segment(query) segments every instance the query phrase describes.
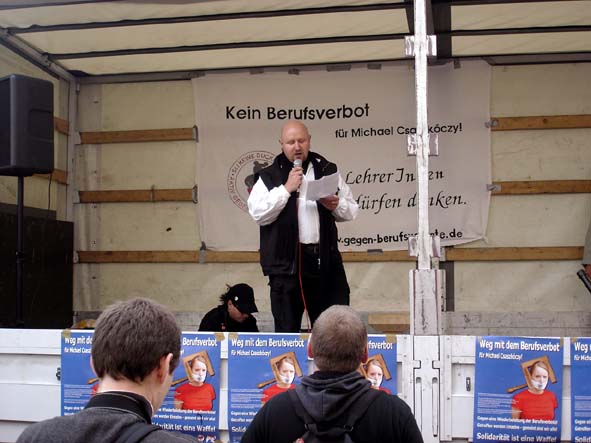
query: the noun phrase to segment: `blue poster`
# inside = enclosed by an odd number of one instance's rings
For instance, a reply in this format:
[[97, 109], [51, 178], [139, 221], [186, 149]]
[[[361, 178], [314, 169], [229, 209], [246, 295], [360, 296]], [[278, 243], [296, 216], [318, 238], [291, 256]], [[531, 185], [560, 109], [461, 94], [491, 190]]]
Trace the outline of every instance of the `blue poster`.
[[220, 378], [221, 372], [221, 344], [219, 340], [223, 340], [223, 334], [207, 333], [183, 333], [181, 341], [181, 357], [179, 366], [174, 370], [172, 385], [159, 411], [153, 418], [154, 423], [167, 430], [182, 432], [191, 435], [200, 441], [213, 442], [218, 438]]
[[302, 376], [308, 374], [307, 341], [299, 334], [258, 334], [230, 333], [228, 345], [228, 390], [229, 394], [228, 405], [228, 423], [230, 438], [230, 443], [239, 443], [241, 438], [247, 427], [263, 404], [275, 395], [295, 388]]
[[[172, 385], [159, 411], [153, 418], [153, 422], [165, 429], [186, 433], [196, 437], [201, 441], [212, 442], [218, 438], [220, 377], [221, 357], [219, 340], [223, 340], [223, 335], [212, 333], [183, 333], [181, 341], [181, 356], [179, 365], [174, 372]], [[93, 331], [78, 331], [64, 330], [62, 334], [61, 367], [61, 393], [62, 415], [70, 415], [82, 410], [90, 399], [98, 391], [98, 380], [91, 367], [90, 362]]]
[[92, 332], [81, 331], [63, 330], [61, 340], [61, 415], [70, 415], [82, 410], [85, 406], [98, 387], [98, 379], [94, 373], [90, 365], [90, 361], [92, 341]]
[[495, 441], [530, 442], [560, 442], [563, 352], [562, 340], [557, 338], [489, 337], [476, 337], [475, 362], [475, 386], [473, 439], [474, 443]]
[[572, 436], [571, 441], [579, 443], [591, 443], [591, 383], [590, 379], [591, 369], [591, 338], [571, 338], [571, 422]]
[[395, 337], [383, 335], [368, 335], [368, 361], [361, 367], [366, 378], [372, 383], [372, 387], [386, 392], [386, 393], [397, 395], [397, 350]]

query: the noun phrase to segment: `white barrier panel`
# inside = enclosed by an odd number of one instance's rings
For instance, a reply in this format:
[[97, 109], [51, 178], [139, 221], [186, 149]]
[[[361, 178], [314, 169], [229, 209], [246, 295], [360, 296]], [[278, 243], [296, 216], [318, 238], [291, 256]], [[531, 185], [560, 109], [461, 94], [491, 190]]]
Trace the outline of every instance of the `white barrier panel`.
[[[426, 442], [451, 441], [472, 441], [475, 380], [475, 336], [396, 336], [398, 395], [412, 407]], [[60, 415], [61, 330], [32, 330], [0, 329], [0, 442], [14, 442], [25, 427], [31, 423]], [[570, 367], [570, 339], [565, 337], [564, 342], [562, 401], [562, 441], [571, 441]], [[221, 349], [220, 420], [221, 440], [228, 441], [228, 422], [227, 418], [228, 398], [228, 340], [223, 340]]]
[[[61, 353], [62, 330], [22, 330], [0, 329], [0, 399], [0, 442], [14, 442], [27, 425], [31, 423], [57, 416], [61, 414]], [[413, 367], [412, 358], [413, 350], [411, 337], [407, 336], [396, 336], [397, 361], [396, 376], [399, 396], [412, 406], [413, 400]], [[219, 405], [220, 410], [219, 419], [220, 438], [224, 441], [229, 441], [228, 424], [228, 333], [224, 333], [225, 338], [221, 343], [221, 357]], [[387, 336], [391, 341], [395, 336]]]
[[27, 424], [55, 416], [60, 414], [60, 384], [58, 371], [60, 367], [61, 330], [40, 330], [0, 329], [0, 442], [14, 442]]

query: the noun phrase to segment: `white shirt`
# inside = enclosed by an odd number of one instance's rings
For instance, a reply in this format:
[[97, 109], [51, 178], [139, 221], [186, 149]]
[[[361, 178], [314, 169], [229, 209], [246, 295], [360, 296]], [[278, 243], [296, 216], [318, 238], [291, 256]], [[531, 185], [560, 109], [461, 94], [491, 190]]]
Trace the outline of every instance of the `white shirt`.
[[[269, 191], [260, 177], [255, 184], [248, 199], [248, 206], [250, 215], [259, 226], [263, 226], [273, 223], [287, 204], [290, 194], [282, 184]], [[319, 218], [317, 205], [315, 201], [306, 200], [308, 181], [315, 179], [313, 164], [310, 162], [300, 188], [298, 202], [298, 218], [299, 242], [309, 244], [319, 243]], [[331, 213], [337, 222], [354, 220], [358, 212], [358, 206], [349, 187], [339, 173], [338, 180], [338, 190], [339, 204]]]

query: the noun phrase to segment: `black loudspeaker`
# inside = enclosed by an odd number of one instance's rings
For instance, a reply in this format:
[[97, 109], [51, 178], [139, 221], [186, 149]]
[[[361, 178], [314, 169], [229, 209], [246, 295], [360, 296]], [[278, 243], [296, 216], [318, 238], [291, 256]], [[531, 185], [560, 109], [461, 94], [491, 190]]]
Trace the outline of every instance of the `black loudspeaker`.
[[25, 257], [26, 261], [23, 272], [25, 283], [22, 298], [22, 322], [20, 326], [16, 315], [17, 291], [15, 276], [17, 265], [14, 260], [17, 242], [17, 215], [4, 213], [0, 206], [0, 328], [13, 328], [18, 327], [60, 329], [71, 327], [73, 320], [73, 272], [74, 234], [73, 223], [29, 216], [25, 216], [23, 234], [27, 246]]
[[13, 74], [0, 79], [0, 175], [17, 176], [27, 176], [37, 173], [51, 173], [54, 168], [54, 134], [53, 111], [53, 84], [49, 81]]

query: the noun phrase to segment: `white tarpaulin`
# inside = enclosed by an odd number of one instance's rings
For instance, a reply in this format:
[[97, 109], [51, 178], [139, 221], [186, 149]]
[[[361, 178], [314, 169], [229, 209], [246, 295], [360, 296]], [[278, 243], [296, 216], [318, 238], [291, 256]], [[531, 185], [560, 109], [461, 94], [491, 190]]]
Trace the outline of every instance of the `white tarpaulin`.
[[[407, 155], [407, 135], [415, 130], [414, 72], [406, 66], [385, 66], [378, 70], [355, 68], [349, 71], [328, 72], [324, 71], [301, 72], [297, 75], [276, 72], [253, 75], [242, 73], [211, 74], [193, 80], [197, 125], [199, 130], [198, 159], [199, 209], [201, 236], [209, 249], [258, 251], [259, 241], [258, 228], [248, 215], [246, 204], [254, 173], [271, 162], [280, 151], [279, 138], [281, 127], [288, 118], [302, 119], [312, 134], [311, 148], [337, 164], [341, 175], [349, 185], [361, 208], [356, 221], [338, 224], [341, 250], [406, 249], [408, 236], [417, 233], [417, 210], [415, 157]], [[463, 63], [457, 70], [451, 64], [429, 68], [429, 126], [432, 134], [439, 134], [439, 157], [430, 157], [430, 229], [433, 234], [440, 236], [442, 245], [452, 245], [483, 238], [486, 228], [490, 198], [487, 186], [491, 181], [490, 134], [484, 123], [489, 120], [490, 67], [484, 62]]]

